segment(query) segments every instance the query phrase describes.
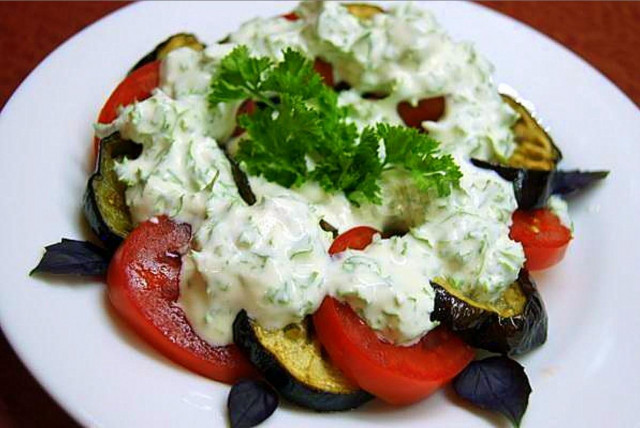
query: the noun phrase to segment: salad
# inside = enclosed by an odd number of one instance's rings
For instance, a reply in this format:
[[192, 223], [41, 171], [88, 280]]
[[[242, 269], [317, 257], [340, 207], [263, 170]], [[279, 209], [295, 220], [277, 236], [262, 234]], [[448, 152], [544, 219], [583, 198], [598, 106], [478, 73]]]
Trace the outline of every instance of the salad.
[[[351, 410], [375, 397], [396, 405], [413, 404], [453, 380], [457, 393], [480, 406], [502, 412], [519, 424], [531, 390], [522, 366], [508, 358], [542, 346], [548, 333], [543, 300], [527, 271], [549, 268], [561, 260], [574, 232], [562, 197], [606, 176], [606, 172], [559, 171], [560, 151], [529, 110], [515, 96], [500, 92], [492, 79], [492, 66], [468, 44], [453, 41], [426, 10], [401, 2], [385, 11], [376, 5], [304, 2], [288, 15], [250, 20], [220, 42], [206, 46], [191, 34], [173, 35], [137, 63], [105, 103], [96, 126], [97, 171], [89, 180], [84, 202], [86, 217], [103, 246], [68, 240], [49, 247], [36, 271], [56, 273], [105, 274], [111, 303], [134, 330], [166, 356], [199, 374], [234, 385], [228, 399], [232, 424], [240, 426], [259, 422], [274, 411], [278, 396], [317, 411]], [[501, 355], [473, 361], [477, 348]], [[495, 383], [479, 385], [478, 379], [488, 372]]]

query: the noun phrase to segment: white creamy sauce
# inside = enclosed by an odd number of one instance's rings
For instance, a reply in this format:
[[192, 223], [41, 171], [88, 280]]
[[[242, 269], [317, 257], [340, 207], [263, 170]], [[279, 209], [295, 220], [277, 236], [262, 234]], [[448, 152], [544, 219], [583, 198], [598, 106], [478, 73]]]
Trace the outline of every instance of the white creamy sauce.
[[345, 8], [337, 2], [303, 2], [299, 8], [299, 13], [308, 22], [303, 31], [310, 50], [329, 60], [334, 66], [339, 80], [343, 79], [360, 91], [391, 93], [381, 102], [371, 101], [367, 103], [383, 104], [383, 111], [395, 110], [398, 101], [406, 100], [416, 104], [419, 99], [446, 95], [446, 113], [438, 122], [426, 122], [422, 125], [437, 139], [442, 142], [445, 151], [460, 151], [467, 155], [484, 159], [507, 159], [513, 151], [514, 142], [510, 127], [517, 119], [515, 112], [502, 101], [492, 80], [493, 66], [476, 52], [471, 44], [453, 42], [436, 21], [431, 13], [411, 3], [401, 3], [389, 9], [388, 13], [378, 14], [369, 20], [361, 20], [345, 12]]
[[[161, 87], [147, 100], [125, 108], [113, 124], [97, 127], [101, 136], [119, 130], [124, 137], [144, 145], [141, 157], [117, 165], [118, 177], [127, 184], [126, 199], [136, 223], [162, 214], [193, 225], [192, 249], [183, 258], [180, 303], [197, 333], [215, 346], [232, 342], [231, 325], [241, 308], [266, 328], [281, 328], [314, 312], [327, 294], [349, 303], [381, 336], [396, 344], [412, 344], [436, 325], [429, 320], [435, 300], [430, 280], [443, 277], [464, 293], [484, 302], [497, 298], [515, 279], [524, 261], [523, 247], [508, 238], [511, 215], [517, 206], [511, 185], [490, 171], [480, 170], [467, 163], [470, 156], [494, 160], [509, 157], [514, 145], [510, 127], [516, 116], [501, 100], [491, 78], [492, 66], [478, 55], [470, 45], [452, 42], [429, 13], [415, 6], [400, 4], [368, 21], [356, 19], [336, 2], [305, 2], [296, 10], [302, 19], [293, 22], [279, 17], [251, 20], [230, 36], [228, 45], [213, 45], [201, 53], [183, 48], [170, 53], [161, 66]], [[354, 107], [351, 120], [359, 126], [381, 122], [402, 123], [395, 109], [399, 101], [446, 95], [447, 114], [438, 122], [422, 124], [443, 145], [443, 151], [453, 154], [463, 174], [460, 185], [444, 198], [418, 191], [404, 172], [395, 169], [382, 174], [382, 205], [352, 206], [342, 194], [329, 195], [313, 182], [296, 189], [287, 189], [256, 176], [249, 180], [258, 202], [248, 207], [238, 195], [225, 154], [218, 145], [227, 143], [234, 128], [238, 103], [209, 108], [206, 99], [210, 81], [220, 60], [237, 44], [246, 44], [256, 54], [281, 59], [282, 48], [293, 47], [312, 57], [320, 56], [333, 64], [337, 80], [347, 80], [353, 89], [339, 94], [340, 103]], [[322, 218], [342, 231], [363, 224], [381, 229], [399, 226], [410, 229], [406, 236], [383, 240], [379, 239], [363, 251], [350, 250], [332, 257], [327, 254], [332, 236], [318, 227]], [[391, 95], [379, 101], [362, 99], [362, 92], [382, 90]]]
[[429, 319], [434, 306], [434, 291], [429, 281], [434, 278], [439, 263], [438, 256], [410, 235], [382, 240], [379, 236], [363, 251], [348, 250], [334, 256], [334, 263], [331, 277], [333, 294], [342, 300], [348, 302], [361, 317], [382, 336], [395, 343], [409, 344], [413, 343], [438, 324]]
[[326, 252], [332, 236], [319, 228], [317, 218], [304, 200], [281, 196], [261, 199], [254, 205], [249, 207], [242, 203], [231, 204], [224, 212], [217, 211], [218, 222], [215, 218], [197, 231], [194, 238], [199, 247], [190, 252], [185, 269], [181, 303], [199, 331], [204, 331], [218, 343], [231, 343], [232, 337], [230, 326], [240, 310], [245, 309], [266, 328], [280, 328], [315, 311], [326, 294], [326, 281], [330, 258]]
[[568, 209], [568, 205], [566, 201], [561, 197], [557, 195], [551, 195], [547, 201], [547, 205], [546, 207], [560, 219], [561, 224], [570, 229], [573, 235], [574, 225], [569, 213]]

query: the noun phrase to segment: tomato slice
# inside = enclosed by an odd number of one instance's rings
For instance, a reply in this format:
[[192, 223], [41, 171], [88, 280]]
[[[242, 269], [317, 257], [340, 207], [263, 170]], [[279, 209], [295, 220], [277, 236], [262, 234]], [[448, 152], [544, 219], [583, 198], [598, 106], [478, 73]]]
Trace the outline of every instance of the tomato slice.
[[572, 236], [570, 229], [561, 224], [560, 219], [548, 209], [537, 209], [529, 211], [518, 210], [514, 212], [512, 219], [513, 221], [510, 232], [510, 238], [522, 244], [526, 256], [525, 268], [531, 271], [546, 269], [556, 264], [562, 260]]
[[375, 234], [380, 234], [380, 232], [373, 228], [366, 226], [358, 226], [343, 233], [336, 237], [328, 251], [331, 255], [339, 253], [349, 249], [362, 250], [368, 246], [372, 241]]
[[319, 58], [316, 58], [313, 65], [314, 69], [321, 77], [323, 81], [327, 86], [332, 87], [334, 86], [333, 68], [331, 64]]
[[[256, 107], [256, 103], [250, 99], [246, 99], [248, 100], [243, 101], [239, 107], [236, 113], [236, 118], [241, 115], [244, 114], [252, 115], [255, 111]], [[232, 137], [236, 137], [244, 133], [246, 131], [238, 125], [237, 124], [232, 134]]]
[[[159, 86], [159, 79], [160, 61], [154, 61], [139, 68], [130, 73], [116, 88], [111, 94], [101, 110], [98, 119], [98, 123], [109, 123], [116, 119], [118, 114], [118, 107], [131, 105], [134, 101], [142, 101], [150, 97], [152, 90]], [[94, 150], [97, 155], [99, 146], [99, 140], [94, 137]]]
[[[411, 404], [424, 398], [448, 382], [460, 372], [474, 358], [474, 351], [451, 332], [441, 327], [434, 329], [414, 345], [406, 347], [393, 345], [380, 339], [374, 331], [347, 305], [339, 302], [333, 298], [327, 297], [312, 318], [319, 339], [334, 363], [348, 377], [362, 388], [389, 403], [397, 405]], [[363, 249], [371, 242], [372, 238], [378, 231], [369, 227], [358, 227], [348, 231], [336, 238], [329, 251], [333, 255], [348, 248]]]
[[139, 335], [163, 354], [177, 363], [195, 372], [215, 380], [232, 384], [242, 378], [255, 376], [254, 368], [246, 358], [235, 346], [213, 347], [196, 335], [181, 308], [176, 304], [179, 294], [179, 278], [181, 263], [180, 256], [188, 247], [190, 239], [190, 227], [185, 224], [177, 224], [165, 217], [143, 223], [133, 230], [116, 252], [110, 264], [107, 275], [108, 294], [111, 302], [117, 311]]
[[281, 16], [284, 18], [290, 21], [296, 21], [300, 19], [296, 12], [290, 12]]
[[427, 121], [437, 121], [443, 116], [445, 109], [445, 98], [443, 96], [431, 98], [420, 100], [416, 106], [411, 105], [409, 102], [405, 101], [400, 102], [397, 107], [397, 112], [407, 126], [423, 130], [422, 122]]
[[455, 377], [474, 358], [474, 351], [452, 333], [441, 327], [431, 331], [415, 345], [405, 347], [395, 346], [381, 340], [371, 328], [367, 326], [349, 306], [327, 296], [313, 318], [314, 325], [319, 339], [334, 363], [348, 377], [365, 390], [391, 404], [400, 405], [407, 405], [423, 399]]
[[159, 86], [159, 77], [160, 61], [154, 61], [143, 66], [135, 70], [126, 77], [116, 88], [112, 93], [103, 107], [98, 118], [98, 123], [111, 123], [117, 116], [119, 107], [128, 105], [136, 101], [141, 101], [151, 96], [151, 91]]

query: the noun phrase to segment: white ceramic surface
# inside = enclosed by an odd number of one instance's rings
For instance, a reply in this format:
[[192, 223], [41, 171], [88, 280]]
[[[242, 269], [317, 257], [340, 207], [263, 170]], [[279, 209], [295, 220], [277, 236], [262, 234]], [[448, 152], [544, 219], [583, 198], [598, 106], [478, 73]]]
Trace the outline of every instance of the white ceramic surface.
[[[82, 424], [97, 427], [187, 426], [204, 427], [224, 425], [227, 387], [194, 375], [163, 358], [130, 333], [108, 308], [102, 283], [82, 280], [46, 280], [26, 276], [40, 256], [43, 245], [58, 241], [60, 237], [86, 237], [81, 216], [81, 198], [88, 174], [93, 121], [107, 96], [135, 60], [168, 35], [183, 30], [195, 32], [205, 41], [215, 42], [248, 18], [282, 13], [294, 6], [290, 3], [176, 3], [146, 2], [124, 8], [76, 35], [44, 60], [14, 94], [0, 116], [0, 183], [4, 194], [0, 201], [0, 252], [2, 279], [0, 286], [0, 319], [2, 328], [23, 361], [54, 398]], [[550, 323], [548, 344], [522, 359], [534, 389], [523, 426], [638, 426], [637, 410], [640, 375], [637, 364], [640, 347], [640, 274], [637, 266], [640, 204], [640, 180], [636, 171], [640, 155], [640, 112], [618, 89], [586, 63], [562, 47], [521, 24], [469, 3], [428, 3], [454, 38], [470, 40], [497, 66], [497, 81], [508, 83], [534, 103], [565, 155], [564, 167], [604, 168], [613, 170], [608, 180], [572, 202], [570, 210], [575, 220], [576, 236], [562, 265], [535, 276], [547, 305]], [[441, 393], [413, 407], [393, 409], [374, 402], [354, 412], [322, 415], [284, 405], [267, 424], [297, 426], [349, 425], [456, 426], [487, 426], [500, 421], [483, 412], [472, 412], [454, 403], [446, 394]]]

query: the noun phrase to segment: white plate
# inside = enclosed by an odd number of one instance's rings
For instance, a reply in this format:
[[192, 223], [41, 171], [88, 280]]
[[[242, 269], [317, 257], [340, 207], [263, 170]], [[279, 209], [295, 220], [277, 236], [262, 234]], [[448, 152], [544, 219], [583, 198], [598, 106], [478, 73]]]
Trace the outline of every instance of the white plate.
[[[93, 119], [108, 95], [134, 61], [170, 34], [187, 29], [209, 42], [217, 40], [248, 18], [282, 13], [293, 7], [293, 3], [181, 3], [147, 2], [124, 8], [78, 34], [45, 59], [9, 100], [0, 118], [1, 246], [0, 320], [5, 334], [29, 369], [62, 406], [84, 425], [109, 427], [172, 426], [207, 427], [225, 423], [226, 386], [201, 378], [169, 362], [135, 337], [110, 311], [101, 282], [46, 280], [26, 276], [37, 262], [43, 246], [65, 237], [85, 237], [81, 213], [81, 198], [89, 171]], [[640, 212], [638, 166], [640, 159], [640, 115], [638, 109], [609, 81], [572, 53], [523, 25], [485, 9], [466, 3], [428, 4], [455, 38], [470, 40], [497, 66], [497, 81], [509, 83], [535, 104], [563, 151], [565, 167], [612, 169], [609, 179], [571, 204], [577, 232], [565, 261], [555, 269], [536, 276], [547, 305], [550, 319], [549, 341], [545, 346], [522, 359], [534, 390], [524, 422], [526, 426], [638, 426], [637, 411], [640, 372], [636, 364], [640, 350], [640, 277], [637, 265]], [[268, 424], [293, 426], [371, 424], [387, 425], [400, 420], [403, 426], [485, 426], [500, 420], [456, 405], [442, 392], [413, 407], [395, 409], [374, 403], [354, 412], [324, 415], [283, 406]]]

